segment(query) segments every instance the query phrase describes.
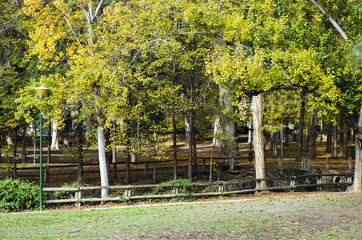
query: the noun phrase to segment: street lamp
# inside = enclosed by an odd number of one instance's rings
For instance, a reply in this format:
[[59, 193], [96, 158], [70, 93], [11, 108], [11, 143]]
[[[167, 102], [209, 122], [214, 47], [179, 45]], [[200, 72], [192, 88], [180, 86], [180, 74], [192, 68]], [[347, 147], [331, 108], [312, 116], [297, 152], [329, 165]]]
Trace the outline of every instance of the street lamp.
[[[42, 112], [40, 108], [40, 158], [39, 156], [40, 162], [40, 174], [39, 178], [40, 184], [40, 211], [42, 211], [43, 205], [43, 189], [42, 182], [43, 184], [42, 169]], [[49, 90], [48, 88], [42, 86], [40, 87], [35, 88], [35, 90], [38, 94], [40, 96], [40, 100], [42, 100], [42, 98], [46, 96]]]

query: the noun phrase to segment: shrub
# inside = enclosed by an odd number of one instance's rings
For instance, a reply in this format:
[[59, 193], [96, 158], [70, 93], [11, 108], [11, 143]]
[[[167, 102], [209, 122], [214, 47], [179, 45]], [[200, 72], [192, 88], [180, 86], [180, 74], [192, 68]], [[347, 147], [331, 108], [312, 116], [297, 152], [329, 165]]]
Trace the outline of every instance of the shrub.
[[6, 179], [0, 181], [0, 211], [7, 212], [12, 211], [31, 210], [35, 208], [39, 207], [39, 188], [34, 184], [26, 181], [22, 181], [17, 179]]

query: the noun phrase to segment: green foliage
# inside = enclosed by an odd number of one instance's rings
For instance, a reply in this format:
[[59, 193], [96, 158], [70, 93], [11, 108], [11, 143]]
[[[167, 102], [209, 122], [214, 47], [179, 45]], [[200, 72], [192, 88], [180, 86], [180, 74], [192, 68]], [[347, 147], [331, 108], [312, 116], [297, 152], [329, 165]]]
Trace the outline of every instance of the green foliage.
[[[175, 186], [179, 194], [187, 194], [191, 195], [193, 188], [193, 184], [192, 180], [186, 179], [179, 179], [175, 180], [171, 180], [160, 184], [171, 184]], [[155, 195], [160, 195], [165, 193], [166, 189], [165, 187], [159, 186], [161, 187], [157, 187], [153, 188], [152, 194]]]
[[24, 181], [17, 179], [5, 179], [0, 182], [0, 210], [6, 212], [12, 211], [31, 210], [35, 208], [39, 207], [39, 191], [38, 187], [32, 183]]

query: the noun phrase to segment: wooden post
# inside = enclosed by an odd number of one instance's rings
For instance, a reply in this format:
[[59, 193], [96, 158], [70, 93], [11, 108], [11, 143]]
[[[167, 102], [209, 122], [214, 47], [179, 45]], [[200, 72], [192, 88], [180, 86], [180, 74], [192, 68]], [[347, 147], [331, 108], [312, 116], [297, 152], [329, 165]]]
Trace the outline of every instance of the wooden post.
[[327, 171], [330, 167], [329, 157], [327, 157], [326, 161], [326, 165]]
[[294, 178], [290, 180], [290, 186], [294, 188], [292, 188], [290, 190], [290, 192], [294, 192], [295, 190], [295, 179]]
[[352, 157], [349, 157], [349, 170], [353, 169], [352, 168]]
[[203, 160], [202, 171], [205, 171], [206, 165], [206, 160], [204, 157]]
[[78, 189], [75, 193], [75, 197], [76, 201], [75, 205], [76, 207], [80, 207], [81, 205], [81, 191], [79, 187]]

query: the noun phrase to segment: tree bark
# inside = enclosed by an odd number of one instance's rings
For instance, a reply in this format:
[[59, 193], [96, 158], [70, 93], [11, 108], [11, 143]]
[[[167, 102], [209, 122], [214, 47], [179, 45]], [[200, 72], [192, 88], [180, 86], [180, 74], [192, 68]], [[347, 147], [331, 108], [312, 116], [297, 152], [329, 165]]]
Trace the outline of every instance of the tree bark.
[[347, 124], [343, 122], [342, 125], [342, 131], [340, 135], [340, 155], [344, 157], [342, 158], [348, 158], [348, 126]]
[[83, 135], [82, 131], [83, 129], [83, 125], [84, 124], [80, 123], [78, 124], [77, 125], [77, 149], [78, 167], [78, 177], [77, 181], [79, 185], [82, 185], [83, 183], [83, 171], [84, 173], [83, 164], [84, 157], [83, 150]]
[[51, 129], [52, 127], [52, 138], [51, 149], [54, 149], [59, 150], [58, 135], [58, 129], [57, 125], [55, 121], [53, 121], [52, 124]]
[[333, 126], [332, 133], [332, 157], [337, 157], [338, 155], [338, 126]]
[[358, 191], [362, 191], [362, 104], [361, 102], [361, 106], [357, 129], [355, 140], [355, 162], [354, 181], [352, 187], [352, 191], [356, 192]]
[[315, 158], [316, 156], [316, 139], [317, 141], [316, 126], [315, 121], [314, 110], [312, 110], [311, 117], [310, 127], [309, 134], [309, 157], [311, 158]]
[[333, 134], [332, 135], [333, 130], [332, 132], [332, 127], [329, 125], [328, 124], [327, 131], [327, 139], [326, 148], [326, 152], [331, 153], [332, 151], [332, 136]]
[[[252, 104], [251, 108], [253, 119], [253, 129], [254, 127], [253, 136], [253, 143], [255, 154], [255, 169], [256, 177], [257, 179], [266, 178], [265, 166], [264, 151], [264, 141], [265, 143], [264, 136], [262, 131], [263, 121], [263, 111], [265, 106], [264, 103], [264, 98], [263, 94], [258, 94], [260, 95], [254, 96], [252, 98]], [[264, 188], [266, 187], [266, 182], [262, 181], [261, 187]]]
[[297, 146], [297, 158], [300, 159], [302, 155], [303, 145], [303, 134], [304, 124], [305, 106], [305, 94], [306, 93], [302, 92], [301, 97], [301, 103], [300, 116], [299, 123], [298, 136], [297, 141], [298, 139]]

